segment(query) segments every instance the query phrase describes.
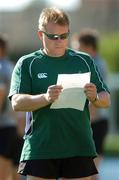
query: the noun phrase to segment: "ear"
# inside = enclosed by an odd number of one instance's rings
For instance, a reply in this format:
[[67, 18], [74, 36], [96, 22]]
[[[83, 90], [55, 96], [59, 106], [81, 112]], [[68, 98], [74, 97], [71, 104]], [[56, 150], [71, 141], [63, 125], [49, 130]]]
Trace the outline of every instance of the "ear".
[[37, 32], [39, 33], [37, 33], [40, 40], [42, 40], [42, 35], [44, 34], [40, 31]]

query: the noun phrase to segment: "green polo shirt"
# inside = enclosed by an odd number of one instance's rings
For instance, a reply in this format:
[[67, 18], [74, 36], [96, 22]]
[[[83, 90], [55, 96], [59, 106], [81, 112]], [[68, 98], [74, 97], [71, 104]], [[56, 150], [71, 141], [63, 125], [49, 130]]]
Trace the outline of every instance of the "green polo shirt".
[[[90, 124], [90, 118], [88, 106], [88, 101], [87, 99], [84, 110], [82, 111], [76, 109], [68, 108], [54, 109], [50, 109], [50, 105], [42, 108], [37, 109], [36, 111], [30, 112], [29, 120], [27, 121], [26, 134], [24, 137], [25, 139], [21, 157], [21, 161], [25, 160], [34, 159], [41, 159], [62, 158], [78, 156], [96, 156], [96, 152], [94, 143], [92, 135], [92, 130]], [[65, 55], [61, 57], [51, 57], [44, 54], [42, 50], [37, 51], [31, 54], [24, 56], [20, 58], [15, 67], [12, 75], [11, 86], [9, 95], [10, 97], [14, 94], [19, 93], [36, 95], [37, 94], [46, 93], [48, 86], [56, 84], [57, 80], [58, 74], [70, 74], [91, 72], [91, 82], [95, 84], [98, 92], [104, 91], [108, 91], [107, 87], [103, 81], [93, 61], [90, 56], [86, 54], [81, 52], [77, 52], [67, 48]]]

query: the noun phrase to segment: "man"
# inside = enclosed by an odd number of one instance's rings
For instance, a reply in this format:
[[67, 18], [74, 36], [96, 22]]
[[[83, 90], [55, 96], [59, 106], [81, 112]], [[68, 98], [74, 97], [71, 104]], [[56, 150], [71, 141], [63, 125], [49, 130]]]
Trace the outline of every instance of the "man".
[[11, 175], [12, 179], [13, 180], [19, 180], [20, 176], [18, 176], [17, 171], [17, 169], [19, 161], [21, 151], [22, 141], [20, 137], [17, 133], [16, 115], [13, 111], [11, 107], [10, 103], [7, 96], [8, 96], [8, 92], [10, 83], [11, 76], [13, 68], [13, 64], [12, 63], [7, 56], [7, 43], [5, 39], [1, 36], [0, 37], [0, 180], [7, 180]]
[[[91, 55], [95, 62], [101, 75], [102, 76], [104, 81], [106, 82], [107, 78], [108, 69], [106, 64], [104, 60], [100, 57], [99, 52], [99, 36], [97, 31], [93, 29], [88, 29], [86, 28], [81, 31], [78, 38], [79, 46], [79, 50], [83, 51]], [[90, 104], [90, 105], [91, 125], [93, 130], [93, 135], [96, 147], [96, 150], [98, 154], [98, 158], [94, 159], [96, 160], [96, 162], [98, 168], [101, 158], [102, 160], [103, 154], [103, 146], [104, 140], [107, 134], [108, 130], [108, 111], [104, 109], [98, 109], [92, 104]], [[96, 179], [98, 178], [93, 178], [93, 180]]]
[[[56, 8], [45, 8], [41, 13], [39, 20], [39, 29], [38, 34], [39, 38], [42, 42], [43, 48], [26, 56], [21, 57], [16, 66], [13, 72], [9, 96], [11, 100], [12, 106], [15, 111], [27, 111], [27, 116], [25, 142], [23, 148], [18, 172], [24, 175], [27, 175], [28, 180], [54, 179], [58, 178], [69, 179], [69, 178], [73, 179], [77, 178], [81, 180], [90, 180], [91, 176], [92, 175], [97, 173], [93, 160], [96, 155], [95, 147], [93, 141], [88, 108], [88, 102], [91, 101], [96, 107], [108, 107], [110, 104], [110, 99], [107, 87], [100, 78], [100, 76], [91, 58], [87, 55], [81, 53], [77, 53], [74, 51], [67, 48], [68, 44], [68, 38], [70, 30], [69, 27], [69, 20], [66, 13]], [[51, 109], [51, 104], [57, 100], [63, 90], [62, 85], [57, 85], [57, 80], [58, 74], [77, 74], [80, 72], [84, 73], [87, 72], [91, 72], [91, 83], [85, 85], [84, 89], [87, 98], [84, 110], [82, 111], [76, 109], [70, 108]], [[99, 98], [97, 98], [97, 93], [99, 93]]]

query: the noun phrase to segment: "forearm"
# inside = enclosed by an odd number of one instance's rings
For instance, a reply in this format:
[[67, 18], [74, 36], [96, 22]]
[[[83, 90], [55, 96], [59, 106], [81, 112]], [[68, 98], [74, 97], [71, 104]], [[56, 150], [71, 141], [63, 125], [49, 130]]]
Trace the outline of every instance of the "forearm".
[[59, 95], [60, 94], [62, 90], [62, 86], [60, 85], [53, 85], [49, 86], [46, 93], [37, 95], [23, 94], [16, 94], [12, 96], [12, 106], [14, 111], [34, 111], [38, 109], [46, 106], [53, 102], [57, 99], [58, 99]]
[[103, 92], [98, 93], [98, 95], [96, 99], [96, 100], [91, 102], [95, 107], [102, 108], [108, 108], [110, 106], [111, 102], [109, 93], [103, 91]]
[[13, 94], [12, 101], [12, 107], [14, 111], [33, 111], [46, 106], [49, 104], [50, 104], [45, 97], [45, 94], [36, 95], [22, 94], [15, 94], [14, 96]]

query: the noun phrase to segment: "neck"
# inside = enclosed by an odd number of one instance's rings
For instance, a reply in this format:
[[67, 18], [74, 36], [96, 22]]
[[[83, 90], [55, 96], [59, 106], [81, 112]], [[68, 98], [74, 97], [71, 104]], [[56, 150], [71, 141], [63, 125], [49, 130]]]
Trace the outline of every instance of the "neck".
[[47, 55], [53, 57], [60, 57], [64, 55], [66, 53], [64, 52], [61, 54], [57, 54], [53, 53], [53, 54], [48, 51], [49, 50], [43, 49], [43, 52]]

